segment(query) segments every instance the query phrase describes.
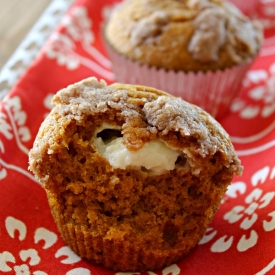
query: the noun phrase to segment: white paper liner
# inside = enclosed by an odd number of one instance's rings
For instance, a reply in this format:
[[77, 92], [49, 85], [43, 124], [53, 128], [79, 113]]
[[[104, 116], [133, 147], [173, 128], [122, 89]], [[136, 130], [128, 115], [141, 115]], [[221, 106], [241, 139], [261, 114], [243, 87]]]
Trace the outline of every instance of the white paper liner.
[[183, 72], [167, 71], [163, 69], [158, 69], [144, 65], [140, 65], [138, 62], [134, 62], [118, 54], [113, 50], [107, 46], [108, 53], [113, 65], [113, 69], [117, 82], [131, 84], [135, 84], [149, 86], [165, 91], [177, 97], [180, 97], [189, 102], [199, 106], [216, 118], [219, 118], [228, 112], [233, 101], [240, 93], [243, 79], [251, 64], [251, 61], [247, 63], [224, 70], [214, 71], [216, 72], [209, 71], [205, 73], [201, 72], [196, 73], [192, 72], [187, 73]]

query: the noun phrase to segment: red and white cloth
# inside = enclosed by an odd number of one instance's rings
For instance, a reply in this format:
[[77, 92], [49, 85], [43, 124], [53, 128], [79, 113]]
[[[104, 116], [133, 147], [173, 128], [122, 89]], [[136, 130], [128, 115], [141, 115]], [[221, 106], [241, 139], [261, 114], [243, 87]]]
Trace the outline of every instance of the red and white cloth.
[[[44, 190], [28, 170], [28, 152], [32, 145], [40, 124], [51, 109], [50, 101], [54, 93], [65, 86], [90, 76], [105, 79], [109, 84], [115, 80], [101, 38], [101, 29], [103, 21], [117, 1], [113, 0], [98, 1], [94, 0], [76, 0], [31, 65], [0, 104], [0, 274], [26, 274], [106, 275], [115, 273], [81, 259], [68, 248], [61, 238], [51, 215]], [[230, 135], [239, 156], [245, 168], [243, 176], [234, 179], [223, 200], [220, 208], [202, 240], [190, 255], [178, 263], [159, 271], [148, 272], [148, 275], [171, 275], [223, 274], [268, 275], [275, 274], [275, 38], [274, 1], [261, 0], [258, 12], [266, 27], [266, 38], [262, 51], [244, 80], [242, 94], [234, 103], [229, 114], [220, 121]]]

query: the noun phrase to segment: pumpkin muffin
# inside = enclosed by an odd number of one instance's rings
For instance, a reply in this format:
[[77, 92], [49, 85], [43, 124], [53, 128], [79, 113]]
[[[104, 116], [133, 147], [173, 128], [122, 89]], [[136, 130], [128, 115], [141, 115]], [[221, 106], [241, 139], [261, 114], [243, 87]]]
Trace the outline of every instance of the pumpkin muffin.
[[202, 107], [216, 117], [222, 116], [228, 109], [232, 101], [240, 91], [240, 87], [244, 76], [260, 49], [262, 41], [262, 29], [258, 22], [254, 21], [242, 14], [240, 10], [231, 3], [219, 0], [125, 0], [114, 9], [104, 28], [105, 43], [113, 64], [114, 73], [118, 82], [148, 85], [164, 90]]
[[89, 78], [60, 90], [53, 98], [54, 107], [41, 126], [29, 155], [29, 168], [45, 188], [52, 214], [63, 239], [72, 250], [80, 256], [110, 269], [121, 271], [145, 271], [159, 269], [178, 261], [188, 254], [201, 239], [219, 206], [221, 200], [234, 174], [241, 175], [242, 168], [228, 135], [218, 122], [200, 108], [164, 92], [150, 87], [115, 83], [109, 86], [103, 81], [98, 81], [94, 78]]

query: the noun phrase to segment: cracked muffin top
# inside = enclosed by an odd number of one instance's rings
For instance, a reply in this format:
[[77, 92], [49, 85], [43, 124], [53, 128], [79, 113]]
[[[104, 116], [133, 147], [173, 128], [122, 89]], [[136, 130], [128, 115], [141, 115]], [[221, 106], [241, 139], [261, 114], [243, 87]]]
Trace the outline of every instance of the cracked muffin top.
[[[94, 78], [88, 78], [78, 83], [71, 85], [57, 93], [52, 100], [55, 106], [50, 115], [43, 123], [31, 153], [31, 159], [40, 159], [43, 154], [53, 154], [58, 151], [60, 147], [69, 147], [70, 138], [65, 136], [62, 141], [57, 140], [59, 136], [64, 136], [64, 132], [72, 120], [78, 125], [84, 125], [91, 120], [93, 130], [87, 138], [93, 141], [91, 145], [107, 159], [114, 168], [144, 167], [143, 163], [148, 156], [157, 157], [147, 152], [166, 150], [166, 154], [172, 157], [172, 163], [165, 163], [166, 159], [160, 160], [159, 166], [154, 168], [150, 167], [150, 160], [147, 169], [154, 173], [159, 174], [166, 170], [173, 170], [178, 157], [183, 154], [194, 173], [198, 173], [198, 167], [205, 157], [210, 158], [218, 153], [222, 155], [226, 166], [230, 167], [237, 174], [241, 173], [242, 167], [227, 133], [215, 119], [198, 107], [164, 92], [150, 87], [115, 83], [109, 86], [103, 81], [98, 81]], [[132, 156], [130, 152], [141, 151], [140, 156]], [[128, 164], [124, 159], [128, 159]]]

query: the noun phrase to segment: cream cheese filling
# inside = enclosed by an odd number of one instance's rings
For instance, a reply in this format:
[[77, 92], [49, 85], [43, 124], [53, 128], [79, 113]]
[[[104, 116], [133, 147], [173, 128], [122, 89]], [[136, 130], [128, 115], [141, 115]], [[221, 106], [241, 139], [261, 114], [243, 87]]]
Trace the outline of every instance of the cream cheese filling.
[[152, 175], [159, 175], [167, 171], [175, 169], [175, 164], [178, 157], [181, 153], [180, 151], [172, 149], [165, 145], [165, 143], [159, 139], [152, 140], [144, 144], [142, 148], [136, 151], [130, 151], [123, 143], [123, 138], [119, 137], [112, 140], [107, 144], [103, 142], [102, 138], [99, 137], [95, 139], [95, 144], [100, 152], [109, 162], [114, 168], [118, 168], [123, 169], [130, 168], [138, 170], [146, 169]]

